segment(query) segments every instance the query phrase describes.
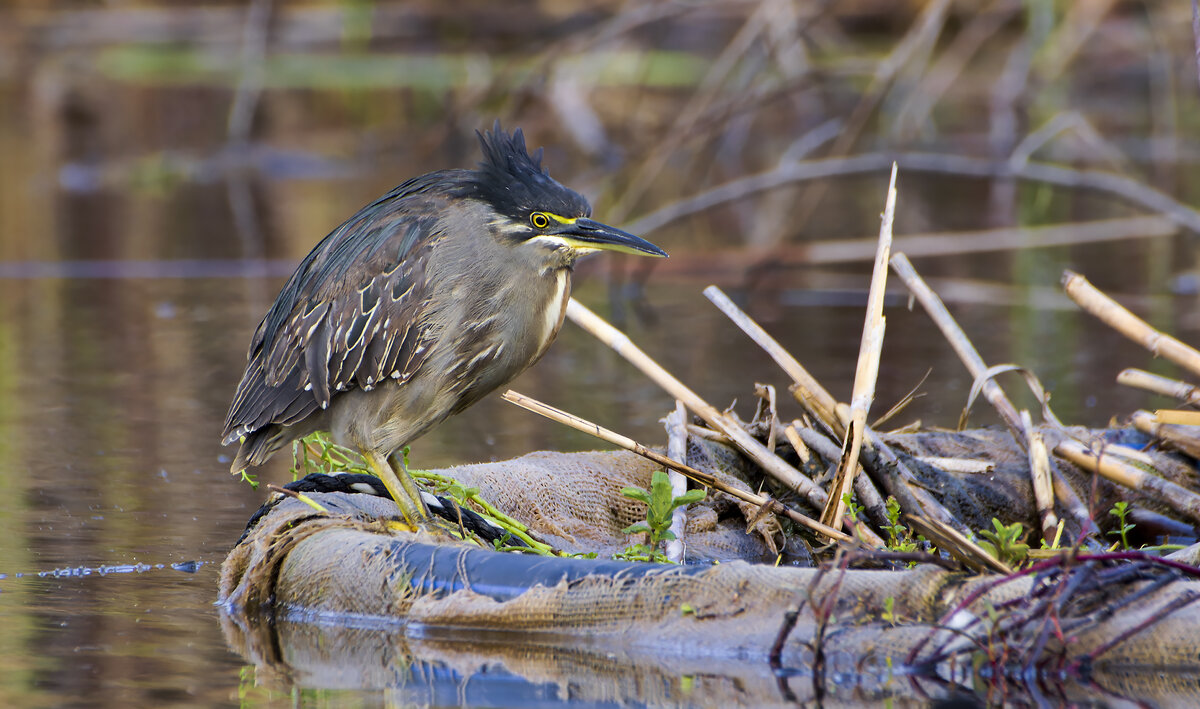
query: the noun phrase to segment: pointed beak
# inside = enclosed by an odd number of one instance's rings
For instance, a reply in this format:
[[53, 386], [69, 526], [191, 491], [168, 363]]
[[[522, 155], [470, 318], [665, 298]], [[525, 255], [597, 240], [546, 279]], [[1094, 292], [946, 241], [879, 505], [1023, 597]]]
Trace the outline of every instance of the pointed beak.
[[587, 249], [608, 250], [640, 255], [648, 255], [656, 257], [668, 257], [667, 253], [657, 246], [637, 236], [587, 218], [578, 218], [558, 232], [558, 236], [573, 242], [579, 247]]

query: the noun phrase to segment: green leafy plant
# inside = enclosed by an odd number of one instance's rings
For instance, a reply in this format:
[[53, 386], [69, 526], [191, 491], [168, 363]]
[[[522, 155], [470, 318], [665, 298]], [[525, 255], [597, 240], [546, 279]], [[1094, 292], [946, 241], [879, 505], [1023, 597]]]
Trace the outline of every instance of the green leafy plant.
[[980, 536], [984, 538], [978, 541], [979, 546], [1000, 561], [1015, 568], [1023, 563], [1028, 559], [1030, 547], [1021, 541], [1024, 534], [1023, 526], [1019, 521], [1009, 525], [1005, 525], [996, 518], [992, 518], [993, 530], [980, 530]]
[[851, 518], [854, 522], [858, 522], [859, 519], [863, 510], [863, 506], [854, 502], [851, 493], [848, 492], [843, 494], [842, 499], [843, 503], [845, 506], [845, 514]]
[[[497, 550], [552, 556], [556, 554], [551, 547], [532, 538], [526, 526], [504, 514], [479, 495], [479, 488], [464, 486], [452, 478], [414, 469], [409, 464], [409, 447], [405, 446], [399, 453], [405, 467], [413, 477], [420, 480], [435, 493], [452, 499], [462, 507], [469, 507], [502, 527], [507, 532], [503, 538], [492, 543]], [[317, 432], [293, 442], [293, 480], [314, 473], [336, 474], [345, 472], [349, 473], [372, 474], [360, 456], [354, 451], [338, 445], [325, 433]], [[521, 539], [522, 545], [508, 545], [511, 538]]]
[[[293, 442], [293, 461], [291, 472], [295, 480], [313, 473], [335, 474], [344, 472], [357, 473], [370, 473], [361, 457], [356, 452], [338, 445], [325, 432], [315, 432]], [[406, 446], [403, 452], [406, 463], [408, 450]]]
[[886, 515], [889, 523], [883, 526], [883, 531], [888, 535], [887, 546], [888, 550], [899, 552], [915, 552], [919, 547], [918, 541], [913, 538], [908, 527], [900, 522], [901, 509], [898, 501], [893, 497], [889, 497], [886, 502]]
[[1109, 531], [1107, 535], [1119, 537], [1120, 547], [1123, 551], [1131, 549], [1128, 539], [1128, 534], [1136, 525], [1127, 521], [1129, 512], [1129, 504], [1123, 501], [1115, 503], [1113, 507], [1109, 510], [1109, 515], [1117, 517], [1119, 524], [1118, 528]]
[[621, 491], [624, 496], [643, 502], [648, 507], [646, 520], [627, 527], [622, 532], [626, 534], [645, 533], [648, 541], [632, 545], [618, 554], [614, 554], [614, 558], [635, 561], [669, 562], [660, 549], [661, 543], [677, 538], [669, 529], [673, 512], [676, 508], [703, 500], [707, 494], [702, 490], [690, 490], [678, 496], [674, 496], [668, 476], [662, 471], [656, 471], [652, 477], [650, 490], [634, 487], [626, 487]]
[[894, 626], [898, 623], [898, 617], [895, 611], [895, 596], [889, 596], [884, 599], [884, 611], [881, 615], [882, 620]]

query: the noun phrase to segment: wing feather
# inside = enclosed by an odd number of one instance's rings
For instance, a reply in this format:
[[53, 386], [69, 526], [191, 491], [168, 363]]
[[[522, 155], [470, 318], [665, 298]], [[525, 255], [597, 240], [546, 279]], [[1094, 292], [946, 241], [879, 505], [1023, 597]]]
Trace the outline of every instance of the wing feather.
[[405, 382], [423, 363], [423, 327], [417, 315], [430, 287], [423, 267], [425, 254], [441, 237], [439, 222], [427, 216], [441, 206], [434, 197], [419, 193], [397, 195], [398, 190], [366, 207], [329, 235], [303, 260], [256, 331], [251, 346], [247, 368], [225, 423], [226, 443], [270, 424], [291, 425], [329, 404], [338, 393], [357, 387], [373, 387], [388, 376]]

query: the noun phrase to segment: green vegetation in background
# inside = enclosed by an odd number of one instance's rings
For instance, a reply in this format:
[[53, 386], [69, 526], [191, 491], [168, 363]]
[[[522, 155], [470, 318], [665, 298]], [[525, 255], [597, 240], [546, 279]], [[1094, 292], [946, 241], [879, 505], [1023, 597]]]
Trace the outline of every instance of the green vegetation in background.
[[[502, 64], [480, 53], [415, 55], [276, 53], [265, 58], [264, 86], [275, 89], [306, 89], [405, 88], [441, 91], [464, 86], [483, 87], [494, 81]], [[97, 56], [96, 67], [108, 79], [145, 85], [236, 85], [241, 67], [238, 55], [183, 47], [132, 45], [106, 49]], [[557, 71], [581, 82], [598, 86], [641, 86], [663, 88], [684, 88], [698, 85], [709, 63], [698, 55], [675, 51], [612, 50], [565, 56], [556, 63]], [[518, 68], [508, 79], [515, 83], [525, 82], [533, 70], [533, 63], [516, 60]]]

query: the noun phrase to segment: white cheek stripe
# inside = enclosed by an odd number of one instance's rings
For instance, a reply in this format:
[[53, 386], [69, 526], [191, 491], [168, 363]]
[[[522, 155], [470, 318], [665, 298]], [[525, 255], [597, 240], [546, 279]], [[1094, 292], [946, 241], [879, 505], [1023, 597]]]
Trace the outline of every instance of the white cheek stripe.
[[601, 249], [586, 245], [577, 241], [570, 241], [561, 237], [552, 235], [538, 235], [528, 239], [523, 243], [527, 245], [534, 245], [546, 248], [555, 249], [564, 249], [569, 250], [579, 256], [601, 250]]

